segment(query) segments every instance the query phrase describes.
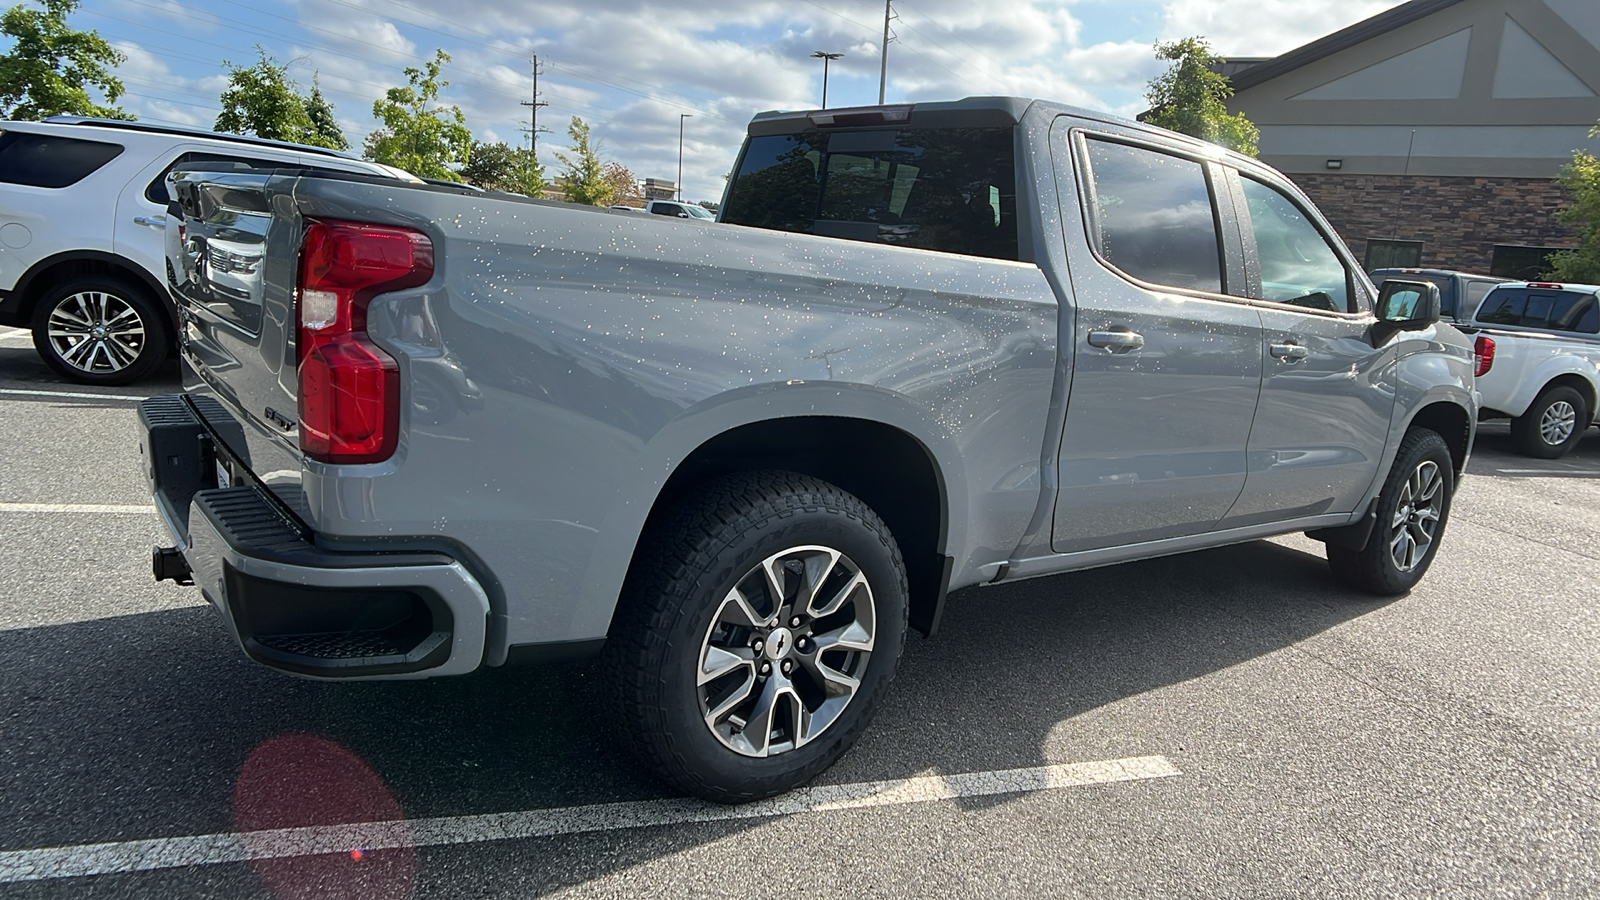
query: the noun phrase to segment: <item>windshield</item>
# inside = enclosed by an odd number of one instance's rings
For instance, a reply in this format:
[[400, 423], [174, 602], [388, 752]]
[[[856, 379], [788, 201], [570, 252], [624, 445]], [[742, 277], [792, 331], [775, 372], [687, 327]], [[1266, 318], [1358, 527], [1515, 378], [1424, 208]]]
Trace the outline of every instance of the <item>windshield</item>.
[[778, 230], [1015, 260], [1018, 254], [1012, 133], [1008, 128], [905, 129], [893, 130], [822, 132], [751, 137], [728, 197], [722, 221]]

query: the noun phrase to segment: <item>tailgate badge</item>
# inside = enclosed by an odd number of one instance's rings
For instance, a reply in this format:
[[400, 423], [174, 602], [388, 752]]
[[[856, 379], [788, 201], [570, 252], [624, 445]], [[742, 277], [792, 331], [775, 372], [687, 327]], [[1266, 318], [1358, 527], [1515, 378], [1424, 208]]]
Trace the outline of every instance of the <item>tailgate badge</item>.
[[286, 431], [290, 431], [296, 428], [298, 423], [278, 412], [273, 407], [267, 407], [264, 412], [265, 418], [277, 425], [282, 429]]

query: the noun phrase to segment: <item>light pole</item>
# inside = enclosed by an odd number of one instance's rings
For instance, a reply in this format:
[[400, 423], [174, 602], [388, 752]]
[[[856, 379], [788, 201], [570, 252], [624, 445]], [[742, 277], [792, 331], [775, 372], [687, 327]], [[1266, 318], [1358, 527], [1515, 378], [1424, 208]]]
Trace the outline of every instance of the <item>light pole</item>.
[[678, 152], [678, 176], [675, 185], [675, 199], [681, 201], [682, 187], [681, 185], [682, 177], [683, 142], [684, 130], [684, 120], [694, 114], [680, 114], [680, 130]]
[[827, 90], [828, 72], [829, 62], [840, 58], [845, 54], [841, 53], [831, 53], [818, 50], [811, 54], [811, 58], [819, 58], [823, 60], [824, 64], [824, 75], [821, 108], [826, 110], [827, 106]]

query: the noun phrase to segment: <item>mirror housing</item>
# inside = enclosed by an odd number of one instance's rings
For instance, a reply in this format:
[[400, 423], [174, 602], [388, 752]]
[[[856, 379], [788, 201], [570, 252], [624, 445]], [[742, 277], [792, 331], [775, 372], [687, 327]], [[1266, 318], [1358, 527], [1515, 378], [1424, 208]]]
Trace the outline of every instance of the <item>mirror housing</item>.
[[1441, 300], [1438, 286], [1429, 282], [1398, 280], [1388, 280], [1383, 283], [1375, 309], [1375, 315], [1379, 322], [1402, 329], [1418, 329], [1427, 327], [1439, 321], [1441, 313]]

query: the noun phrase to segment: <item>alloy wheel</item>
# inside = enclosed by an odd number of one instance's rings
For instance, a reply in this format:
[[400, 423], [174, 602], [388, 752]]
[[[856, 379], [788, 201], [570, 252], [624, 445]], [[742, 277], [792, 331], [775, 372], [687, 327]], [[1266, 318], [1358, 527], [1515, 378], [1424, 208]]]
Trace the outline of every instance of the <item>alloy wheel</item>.
[[124, 299], [113, 294], [99, 291], [84, 291], [64, 297], [50, 312], [47, 323], [48, 339], [57, 356], [68, 365], [88, 374], [103, 375], [120, 372], [135, 362], [144, 350], [146, 338], [145, 324], [138, 311]]
[[791, 547], [764, 559], [741, 577], [720, 603], [705, 634], [700, 651], [697, 690], [704, 724], [723, 745], [744, 756], [768, 757], [794, 750], [817, 738], [833, 724], [856, 695], [875, 644], [876, 617], [872, 587], [859, 567], [837, 550], [821, 545]]
[[1551, 446], [1559, 446], [1570, 438], [1576, 426], [1577, 415], [1574, 406], [1565, 400], [1557, 400], [1549, 405], [1540, 417], [1539, 428], [1541, 439]]
[[1411, 572], [1426, 558], [1435, 538], [1442, 512], [1444, 480], [1437, 464], [1431, 460], [1424, 460], [1412, 473], [1401, 490], [1395, 512], [1391, 520], [1390, 553], [1396, 568], [1402, 572]]

